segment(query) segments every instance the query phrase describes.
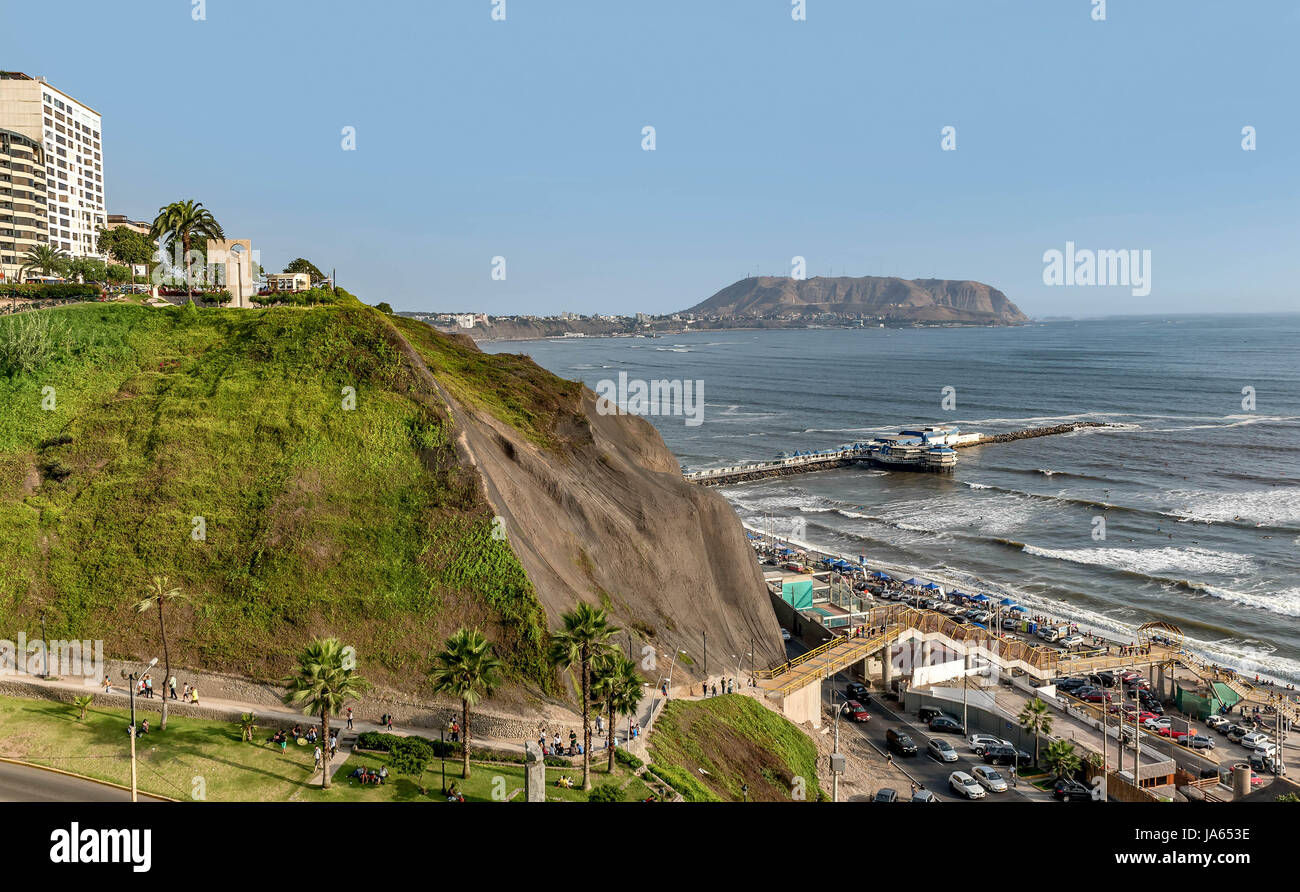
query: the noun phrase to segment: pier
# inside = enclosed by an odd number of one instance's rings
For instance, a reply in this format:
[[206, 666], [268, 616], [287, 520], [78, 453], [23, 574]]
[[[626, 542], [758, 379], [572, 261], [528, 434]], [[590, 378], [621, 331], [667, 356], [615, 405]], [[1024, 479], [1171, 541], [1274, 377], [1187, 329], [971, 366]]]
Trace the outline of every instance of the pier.
[[[830, 470], [848, 466], [866, 459], [868, 444], [864, 444], [740, 465], [683, 473], [684, 479], [706, 486], [717, 486], [818, 471]], [[976, 435], [964, 442], [953, 443], [951, 448], [959, 449], [990, 444], [1006, 443], [1046, 436], [1069, 433], [1082, 429], [1109, 426], [1102, 422], [1072, 422], [991, 435]]]

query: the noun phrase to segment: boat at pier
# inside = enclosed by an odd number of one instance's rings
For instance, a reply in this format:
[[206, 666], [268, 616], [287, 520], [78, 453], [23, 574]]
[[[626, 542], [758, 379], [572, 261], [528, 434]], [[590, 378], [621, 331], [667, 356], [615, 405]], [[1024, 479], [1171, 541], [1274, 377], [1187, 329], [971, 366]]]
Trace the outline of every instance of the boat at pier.
[[977, 434], [962, 435], [956, 428], [926, 427], [900, 431], [897, 436], [876, 438], [867, 445], [863, 453], [863, 462], [874, 466], [892, 470], [911, 470], [937, 472], [953, 471], [957, 462], [957, 455], [954, 446], [978, 441], [981, 435]]

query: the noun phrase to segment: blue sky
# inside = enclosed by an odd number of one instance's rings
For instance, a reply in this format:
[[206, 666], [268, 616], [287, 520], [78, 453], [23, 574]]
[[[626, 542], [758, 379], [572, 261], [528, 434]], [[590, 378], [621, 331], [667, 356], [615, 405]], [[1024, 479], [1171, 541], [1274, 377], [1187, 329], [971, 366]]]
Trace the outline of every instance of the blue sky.
[[[301, 254], [338, 272], [340, 283], [371, 303], [386, 299], [399, 309], [455, 309], [510, 313], [670, 311], [690, 306], [747, 273], [787, 274], [792, 256], [805, 256], [809, 273], [976, 279], [1000, 287], [1030, 315], [1296, 310], [1300, 124], [1295, 113], [1300, 15], [1292, 1], [1238, 3], [1108, 0], [1105, 22], [1092, 20], [1092, 0], [806, 0], [807, 21], [792, 21], [790, 0], [507, 0], [505, 22], [491, 20], [492, 0], [378, 0], [374, 2], [206, 0], [206, 20], [194, 21], [191, 0], [125, 0], [119, 3], [0, 0], [1, 67], [41, 75], [102, 113], [109, 211], [147, 219], [167, 201], [190, 196], [212, 209], [232, 237], [250, 237], [270, 270]], [[1070, 240], [1080, 247], [1151, 250], [1152, 293], [1139, 299], [1122, 287], [1049, 287], [1043, 283], [1043, 253]], [[1258, 150], [1242, 151], [1241, 129], [1256, 127]], [[956, 127], [956, 151], [940, 150], [944, 126]], [[341, 150], [343, 127], [356, 127], [356, 151]], [[492, 257], [506, 257], [506, 281], [492, 280]], [[656, 151], [641, 150], [645, 125], [656, 127]], [[61, 11], [80, 24], [50, 28]]]

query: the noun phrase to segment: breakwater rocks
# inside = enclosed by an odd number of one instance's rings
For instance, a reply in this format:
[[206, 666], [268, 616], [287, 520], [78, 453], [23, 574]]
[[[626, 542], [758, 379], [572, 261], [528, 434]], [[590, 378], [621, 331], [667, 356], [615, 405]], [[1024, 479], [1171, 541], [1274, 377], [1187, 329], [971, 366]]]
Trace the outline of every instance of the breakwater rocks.
[[983, 437], [976, 443], [969, 443], [959, 444], [954, 448], [966, 448], [972, 446], [1010, 442], [1039, 437], [1069, 433], [1082, 429], [1090, 428], [1107, 427], [1111, 425], [1103, 422], [1073, 422], [1043, 427], [1026, 429]]

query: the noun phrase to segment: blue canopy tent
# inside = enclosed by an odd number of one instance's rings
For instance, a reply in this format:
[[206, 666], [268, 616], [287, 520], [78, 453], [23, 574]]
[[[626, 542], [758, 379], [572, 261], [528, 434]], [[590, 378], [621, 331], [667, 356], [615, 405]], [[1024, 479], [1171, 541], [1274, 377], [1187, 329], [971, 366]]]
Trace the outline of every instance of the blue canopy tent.
[[1014, 599], [1009, 598], [1003, 598], [999, 603], [1003, 606], [1009, 607], [1015, 605]]
[[942, 587], [932, 581], [922, 587], [928, 590], [938, 590]]
[[891, 575], [882, 571], [874, 571], [871, 575], [875, 578], [883, 580], [889, 580], [893, 578]]
[[920, 580], [914, 577], [906, 581], [906, 585], [918, 586], [922, 584]]
[[791, 549], [787, 548], [783, 548], [778, 550], [778, 554], [792, 554], [796, 553]]
[[1011, 612], [1022, 613], [1026, 613], [1028, 612], [1027, 608], [1017, 605], [1011, 607], [1010, 610]]
[[987, 601], [990, 599], [986, 595], [981, 593], [977, 593], [976, 595], [970, 596], [971, 600], [980, 601]]
[[960, 591], [954, 590], [947, 593], [950, 598], [966, 599], [970, 596]]

